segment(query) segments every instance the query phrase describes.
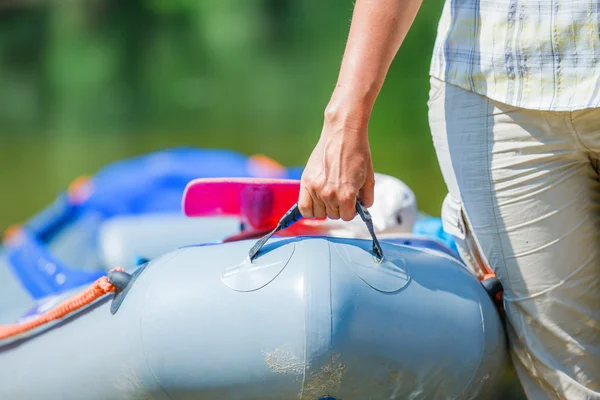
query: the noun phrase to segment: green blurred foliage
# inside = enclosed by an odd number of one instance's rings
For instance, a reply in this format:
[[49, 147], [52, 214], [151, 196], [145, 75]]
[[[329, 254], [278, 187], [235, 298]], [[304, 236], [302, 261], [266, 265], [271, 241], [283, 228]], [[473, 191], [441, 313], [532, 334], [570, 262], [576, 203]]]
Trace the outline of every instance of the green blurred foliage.
[[[108, 162], [153, 150], [181, 145], [229, 148], [249, 154], [264, 153], [288, 165], [304, 165], [320, 133], [323, 111], [336, 80], [354, 5], [350, 2], [309, 0], [61, 0], [11, 0], [0, 5], [0, 154], [0, 183], [4, 195], [0, 200], [0, 227], [23, 220], [44, 206], [76, 176], [93, 173]], [[433, 0], [424, 5], [390, 71], [369, 125], [375, 170], [400, 177], [415, 189], [421, 209], [437, 216], [446, 191], [432, 147], [427, 122], [428, 70], [438, 17], [441, 12], [441, 0]]]

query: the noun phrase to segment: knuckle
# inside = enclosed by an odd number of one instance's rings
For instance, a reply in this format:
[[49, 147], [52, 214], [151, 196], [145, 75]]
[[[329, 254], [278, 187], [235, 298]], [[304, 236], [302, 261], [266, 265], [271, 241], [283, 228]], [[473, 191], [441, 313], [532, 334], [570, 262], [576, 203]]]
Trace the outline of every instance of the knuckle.
[[357, 195], [357, 193], [350, 191], [345, 191], [341, 193], [340, 192], [339, 199], [340, 203], [344, 205], [346, 207], [353, 206], [356, 201]]
[[340, 206], [340, 215], [341, 219], [347, 222], [352, 220], [354, 217], [356, 213], [355, 209], [354, 204], [349, 205], [345, 204], [347, 205], [344, 205]]
[[340, 218], [339, 212], [336, 211], [338, 210], [329, 210], [328, 213], [327, 212], [329, 218], [333, 220], [339, 220]]
[[306, 186], [309, 187], [311, 187], [315, 185], [316, 179], [312, 174], [308, 173], [304, 173], [301, 178], [301, 183]]
[[301, 188], [309, 193], [313, 191], [314, 184], [313, 181], [308, 180], [305, 180], [301, 181]]
[[307, 204], [303, 202], [299, 202], [298, 206], [301, 214], [305, 217], [313, 216], [312, 215], [312, 208]]
[[321, 192], [324, 190], [328, 189], [328, 186], [326, 181], [322, 179], [318, 179], [320, 180], [316, 180], [313, 184], [314, 187]]
[[327, 216], [326, 213], [326, 212], [320, 210], [316, 212], [315, 215], [316, 218], [325, 218]]
[[321, 197], [326, 200], [329, 201], [334, 200], [335, 196], [335, 192], [331, 187], [327, 186], [328, 187], [324, 187], [321, 191]]

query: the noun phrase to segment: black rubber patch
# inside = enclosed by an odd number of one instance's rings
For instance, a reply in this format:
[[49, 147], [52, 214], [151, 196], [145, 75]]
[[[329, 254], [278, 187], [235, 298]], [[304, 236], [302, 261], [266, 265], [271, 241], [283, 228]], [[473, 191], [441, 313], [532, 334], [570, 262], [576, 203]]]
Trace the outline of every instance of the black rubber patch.
[[129, 291], [134, 284], [137, 279], [145, 269], [149, 263], [145, 263], [138, 268], [131, 276], [131, 278], [123, 290], [118, 291], [115, 295], [111, 304], [110, 310], [113, 315], [117, 312], [123, 302]]
[[493, 277], [494, 278], [489, 278], [484, 280], [481, 282], [484, 287], [491, 298], [495, 301], [497, 301], [499, 297], [502, 293], [503, 291], [503, 287], [501, 283], [497, 278]]

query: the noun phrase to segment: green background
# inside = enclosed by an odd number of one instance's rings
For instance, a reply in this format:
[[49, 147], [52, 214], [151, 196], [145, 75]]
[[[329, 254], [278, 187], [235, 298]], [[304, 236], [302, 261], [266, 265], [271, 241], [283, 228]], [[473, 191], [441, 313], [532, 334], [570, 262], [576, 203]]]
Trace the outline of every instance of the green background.
[[[84, 0], [29, 2], [11, 0], [0, 8], [0, 188], [0, 229], [26, 218], [47, 204], [78, 175], [93, 173], [108, 162], [158, 149], [182, 145], [227, 148], [250, 154], [263, 153], [287, 165], [304, 165], [321, 131], [324, 109], [335, 83], [352, 14], [352, 2], [312, 0]], [[442, 2], [434, 0], [425, 4], [392, 66], [369, 125], [375, 169], [401, 178], [415, 190], [421, 210], [437, 216], [446, 191], [434, 153], [427, 124], [428, 68]]]

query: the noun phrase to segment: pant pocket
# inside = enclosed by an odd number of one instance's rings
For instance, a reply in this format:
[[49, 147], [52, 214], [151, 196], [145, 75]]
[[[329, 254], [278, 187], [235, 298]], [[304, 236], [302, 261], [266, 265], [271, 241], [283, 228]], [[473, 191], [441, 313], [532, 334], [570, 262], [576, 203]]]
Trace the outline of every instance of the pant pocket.
[[447, 233], [462, 241], [466, 240], [466, 225], [463, 217], [461, 201], [455, 199], [451, 194], [447, 194], [443, 202], [441, 213], [443, 230]]
[[444, 200], [442, 207], [442, 222], [444, 231], [454, 237], [459, 255], [469, 270], [480, 279], [491, 272], [491, 271], [474, 235], [470, 228], [463, 209], [462, 202], [456, 199], [449, 193]]

